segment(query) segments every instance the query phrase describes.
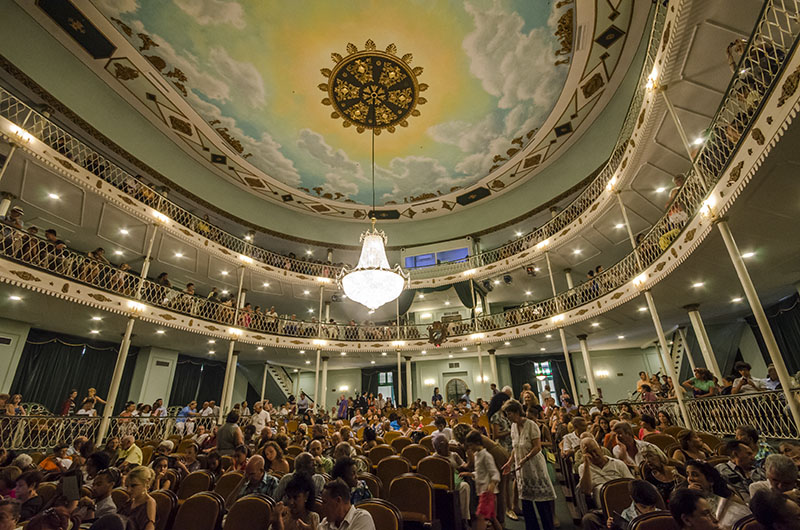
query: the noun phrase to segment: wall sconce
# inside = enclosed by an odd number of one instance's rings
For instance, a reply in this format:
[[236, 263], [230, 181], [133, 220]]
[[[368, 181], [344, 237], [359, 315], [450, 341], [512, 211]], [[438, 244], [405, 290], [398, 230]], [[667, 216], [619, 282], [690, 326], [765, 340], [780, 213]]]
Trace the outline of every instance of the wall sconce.
[[347, 385], [343, 385], [339, 387], [339, 390], [343, 392], [349, 391], [349, 386]]
[[17, 141], [21, 143], [30, 143], [33, 138], [33, 136], [29, 133], [23, 129], [15, 125], [11, 125], [11, 132]]
[[610, 374], [608, 370], [596, 370], [594, 375], [598, 378], [608, 378]]
[[435, 386], [436, 382], [435, 379], [425, 379], [424, 381], [424, 385], [427, 386]]

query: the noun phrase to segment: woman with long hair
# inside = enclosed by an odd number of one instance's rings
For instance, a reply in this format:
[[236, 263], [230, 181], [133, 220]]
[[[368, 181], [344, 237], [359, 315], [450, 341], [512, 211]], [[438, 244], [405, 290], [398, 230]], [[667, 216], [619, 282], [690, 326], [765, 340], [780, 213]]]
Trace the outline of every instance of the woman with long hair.
[[[490, 437], [508, 453], [510, 454], [512, 450], [511, 435], [511, 424], [502, 409], [503, 404], [509, 400], [508, 387], [504, 387], [503, 391], [499, 392], [493, 396], [489, 404], [489, 409], [487, 415], [490, 422]], [[503, 486], [502, 490], [505, 495], [504, 504], [506, 508], [506, 516], [512, 520], [518, 520], [518, 517], [514, 511], [515, 501], [514, 489], [510, 475], [502, 475]]]
[[130, 498], [129, 502], [118, 509], [118, 514], [124, 518], [127, 530], [155, 530], [156, 502], [148, 493], [149, 488], [155, 477], [154, 470], [144, 466], [135, 466], [128, 474], [125, 480], [125, 486]]
[[688, 488], [697, 490], [703, 493], [721, 526], [728, 529], [737, 521], [750, 513], [749, 509], [741, 496], [730, 488], [725, 480], [715, 468], [706, 462], [697, 460], [691, 460], [686, 463], [687, 482]]
[[288, 461], [285, 459], [283, 451], [278, 443], [274, 441], [269, 441], [264, 447], [263, 452], [263, 456], [265, 460], [265, 469], [272, 472], [274, 475], [282, 476], [290, 471]]
[[705, 461], [714, 454], [710, 447], [702, 441], [695, 431], [688, 430], [680, 433], [677, 438], [681, 447], [673, 452], [672, 458], [681, 462], [687, 462], [691, 460], [700, 460]]
[[654, 446], [648, 445], [642, 449], [644, 460], [642, 467], [642, 479], [653, 484], [667, 504], [673, 489], [685, 480], [676, 467], [669, 465], [665, 455]]

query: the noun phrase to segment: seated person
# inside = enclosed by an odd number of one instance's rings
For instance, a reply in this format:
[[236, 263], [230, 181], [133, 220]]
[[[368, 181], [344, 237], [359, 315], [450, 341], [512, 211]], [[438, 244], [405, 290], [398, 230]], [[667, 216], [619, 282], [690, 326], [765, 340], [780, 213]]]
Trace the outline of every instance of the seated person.
[[447, 422], [445, 418], [438, 414], [434, 420], [434, 424], [437, 429], [434, 433], [442, 433], [447, 439], [449, 443], [453, 438], [453, 433], [451, 428], [447, 426]]
[[315, 465], [313, 456], [309, 452], [304, 452], [297, 455], [295, 460], [294, 471], [286, 474], [282, 475], [276, 486], [273, 497], [275, 499], [282, 500], [284, 497], [285, 489], [293, 477], [299, 475], [306, 475], [315, 487], [315, 497], [320, 494], [326, 481], [324, 476], [315, 473]]
[[573, 432], [565, 434], [561, 442], [561, 450], [563, 458], [567, 458], [573, 455], [576, 450], [580, 447], [580, 437], [587, 429], [586, 421], [583, 417], [579, 416], [572, 419], [571, 424], [573, 428]]
[[[592, 495], [596, 499], [601, 486], [609, 481], [620, 478], [633, 478], [629, 468], [620, 460], [607, 457], [593, 438], [589, 437], [581, 440], [581, 449], [583, 453], [584, 462], [579, 466], [579, 474], [580, 478], [578, 488], [584, 495]], [[597, 529], [606, 527], [607, 520], [603, 518], [601, 510], [593, 510], [583, 516], [583, 528], [588, 529]]]
[[0, 467], [0, 498], [5, 498], [7, 497], [14, 498], [15, 494], [16, 481], [22, 473], [20, 469], [14, 466]]
[[749, 487], [749, 493], [751, 498], [758, 490], [773, 490], [791, 497], [796, 501], [800, 500], [800, 490], [797, 489], [798, 483], [798, 470], [796, 465], [791, 458], [781, 455], [769, 455], [764, 463], [765, 480], [753, 482]]
[[760, 490], [755, 493], [750, 502], [750, 508], [757, 521], [765, 528], [775, 530], [792, 530], [798, 528], [798, 521], [800, 521], [800, 505], [785, 495], [773, 490]]
[[331, 473], [334, 464], [332, 459], [323, 455], [323, 448], [322, 441], [318, 440], [312, 440], [308, 445], [308, 451], [314, 459], [314, 469], [316, 473]]
[[153, 460], [150, 466], [154, 470], [155, 475], [150, 487], [150, 491], [155, 491], [163, 489], [169, 490], [173, 486], [171, 476], [166, 473], [169, 468], [169, 459], [165, 456], [156, 456]]
[[686, 463], [687, 482], [688, 488], [699, 491], [705, 496], [715, 518], [720, 521], [721, 525], [726, 528], [732, 526], [736, 521], [749, 514], [749, 510], [740, 495], [730, 488], [716, 469], [708, 463], [701, 461], [693, 460]]
[[643, 449], [645, 462], [641, 470], [642, 478], [657, 489], [661, 495], [666, 505], [676, 485], [685, 481], [685, 479], [680, 473], [676, 467], [671, 465], [662, 452], [653, 450], [651, 446]]
[[313, 510], [316, 497], [314, 485], [305, 475], [293, 476], [286, 486], [285, 493], [286, 503], [282, 502], [277, 503], [271, 514], [271, 521], [268, 530], [302, 530], [306, 528], [317, 529], [319, 525], [319, 515]]
[[669, 503], [669, 509], [673, 518], [679, 529], [684, 530], [719, 530], [720, 528], [713, 509], [702, 492], [695, 489], [683, 488], [679, 488], [674, 491]]
[[39, 467], [46, 473], [60, 473], [69, 469], [73, 462], [67, 456], [67, 452], [68, 448], [67, 444], [58, 444], [53, 449], [53, 453], [40, 462]]
[[135, 443], [135, 438], [131, 435], [125, 435], [120, 441], [120, 447], [117, 453], [117, 457], [116, 466], [122, 470], [137, 466], [142, 465], [143, 456], [140, 448]]
[[613, 449], [614, 457], [620, 460], [630, 467], [636, 467], [644, 461], [644, 455], [642, 450], [646, 447], [650, 447], [659, 452], [662, 452], [658, 447], [648, 442], [636, 439], [630, 424], [626, 422], [619, 422], [613, 426], [613, 432], [616, 434], [617, 444]]
[[236, 499], [255, 493], [260, 493], [274, 498], [274, 494], [278, 484], [278, 479], [266, 472], [263, 458], [259, 455], [255, 455], [249, 458], [245, 466], [244, 481], [237, 495]]
[[737, 427], [735, 433], [735, 438], [749, 445], [755, 454], [756, 466], [762, 466], [767, 456], [776, 452], [772, 446], [768, 443], [763, 441], [759, 441], [759, 435], [757, 430], [751, 425], [742, 425]]
[[681, 447], [673, 452], [672, 457], [675, 460], [684, 463], [690, 460], [705, 460], [714, 454], [713, 450], [699, 437], [695, 431], [688, 430], [680, 433], [677, 437]]
[[459, 495], [459, 502], [461, 510], [461, 516], [463, 520], [469, 520], [470, 514], [471, 485], [465, 479], [472, 476], [469, 470], [469, 466], [462, 459], [459, 454], [450, 451], [449, 443], [445, 435], [441, 433], [437, 433], [433, 435], [432, 444], [436, 455], [446, 458], [449, 462], [454, 474], [454, 486]]
[[324, 517], [317, 529], [324, 530], [340, 528], [346, 528], [350, 530], [375, 530], [375, 525], [369, 512], [355, 507], [350, 503], [350, 487], [341, 478], [325, 484], [322, 495], [322, 513]]
[[92, 495], [94, 499], [94, 516], [98, 519], [107, 515], [115, 515], [117, 512], [117, 508], [110, 494], [114, 488], [118, 487], [121, 482], [121, 478], [119, 472], [116, 468], [107, 468], [98, 473], [92, 485]]
[[332, 479], [341, 479], [350, 486], [351, 495], [350, 499], [352, 504], [356, 504], [364, 500], [372, 498], [371, 493], [365, 481], [357, 479], [357, 469], [355, 461], [352, 458], [346, 457], [341, 459], [337, 460], [333, 468], [332, 475]]
[[0, 530], [12, 530], [16, 529], [20, 518], [20, 503], [17, 499], [6, 498], [1, 500], [0, 501]]
[[661, 498], [659, 491], [651, 484], [643, 480], [633, 480], [629, 485], [632, 502], [630, 506], [621, 512], [620, 517], [614, 517], [612, 513], [607, 520], [607, 528], [622, 530], [627, 530], [628, 525], [632, 520], [641, 515], [659, 510], [658, 506], [662, 504], [666, 505]]
[[750, 501], [749, 486], [755, 482], [764, 480], [766, 477], [762, 468], [755, 467], [754, 451], [746, 444], [737, 440], [731, 440], [725, 444], [726, 451], [730, 458], [728, 462], [721, 463], [716, 466], [716, 470], [721, 474], [728, 484], [746, 503]]
[[42, 474], [38, 471], [26, 471], [20, 475], [16, 482], [15, 497], [21, 504], [20, 509], [20, 521], [25, 521], [31, 518], [42, 510], [43, 506], [43, 500], [38, 495], [37, 489], [42, 480]]

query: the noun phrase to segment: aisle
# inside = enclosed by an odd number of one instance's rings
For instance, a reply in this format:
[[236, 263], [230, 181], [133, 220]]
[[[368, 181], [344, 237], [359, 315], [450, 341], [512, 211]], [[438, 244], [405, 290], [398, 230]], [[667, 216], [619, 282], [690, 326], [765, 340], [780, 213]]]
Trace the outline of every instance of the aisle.
[[[558, 497], [555, 502], [555, 510], [561, 525], [559, 530], [573, 530], [579, 528], [578, 526], [574, 526], [568, 505], [559, 488], [557, 488]], [[520, 521], [511, 521], [507, 517], [504, 528], [507, 530], [524, 530], [525, 526], [524, 521], [520, 515]]]

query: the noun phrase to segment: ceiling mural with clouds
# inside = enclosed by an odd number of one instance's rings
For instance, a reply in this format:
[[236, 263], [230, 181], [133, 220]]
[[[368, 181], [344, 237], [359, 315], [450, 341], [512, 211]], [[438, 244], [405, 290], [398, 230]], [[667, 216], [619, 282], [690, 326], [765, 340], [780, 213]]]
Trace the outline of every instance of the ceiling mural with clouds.
[[[404, 122], [375, 136], [376, 201], [384, 219], [409, 219], [440, 215], [508, 190], [540, 169], [588, 119], [603, 92], [619, 81], [628, 65], [619, 62], [624, 46], [641, 38], [641, 26], [630, 40], [635, 9], [633, 0], [472, 0], [387, 2], [376, 0], [286, 2], [280, 0], [88, 0], [117, 34], [105, 35], [118, 49], [102, 66], [125, 90], [115, 89], [147, 106], [181, 141], [220, 174], [260, 196], [313, 213], [362, 220], [371, 204], [371, 132], [330, 102], [337, 65], [371, 46], [413, 74], [417, 104]], [[388, 89], [382, 102], [399, 97]], [[79, 12], [91, 20], [94, 13], [84, 8]], [[80, 44], [81, 36], [64, 26]], [[72, 0], [77, 8], [88, 1]]]

